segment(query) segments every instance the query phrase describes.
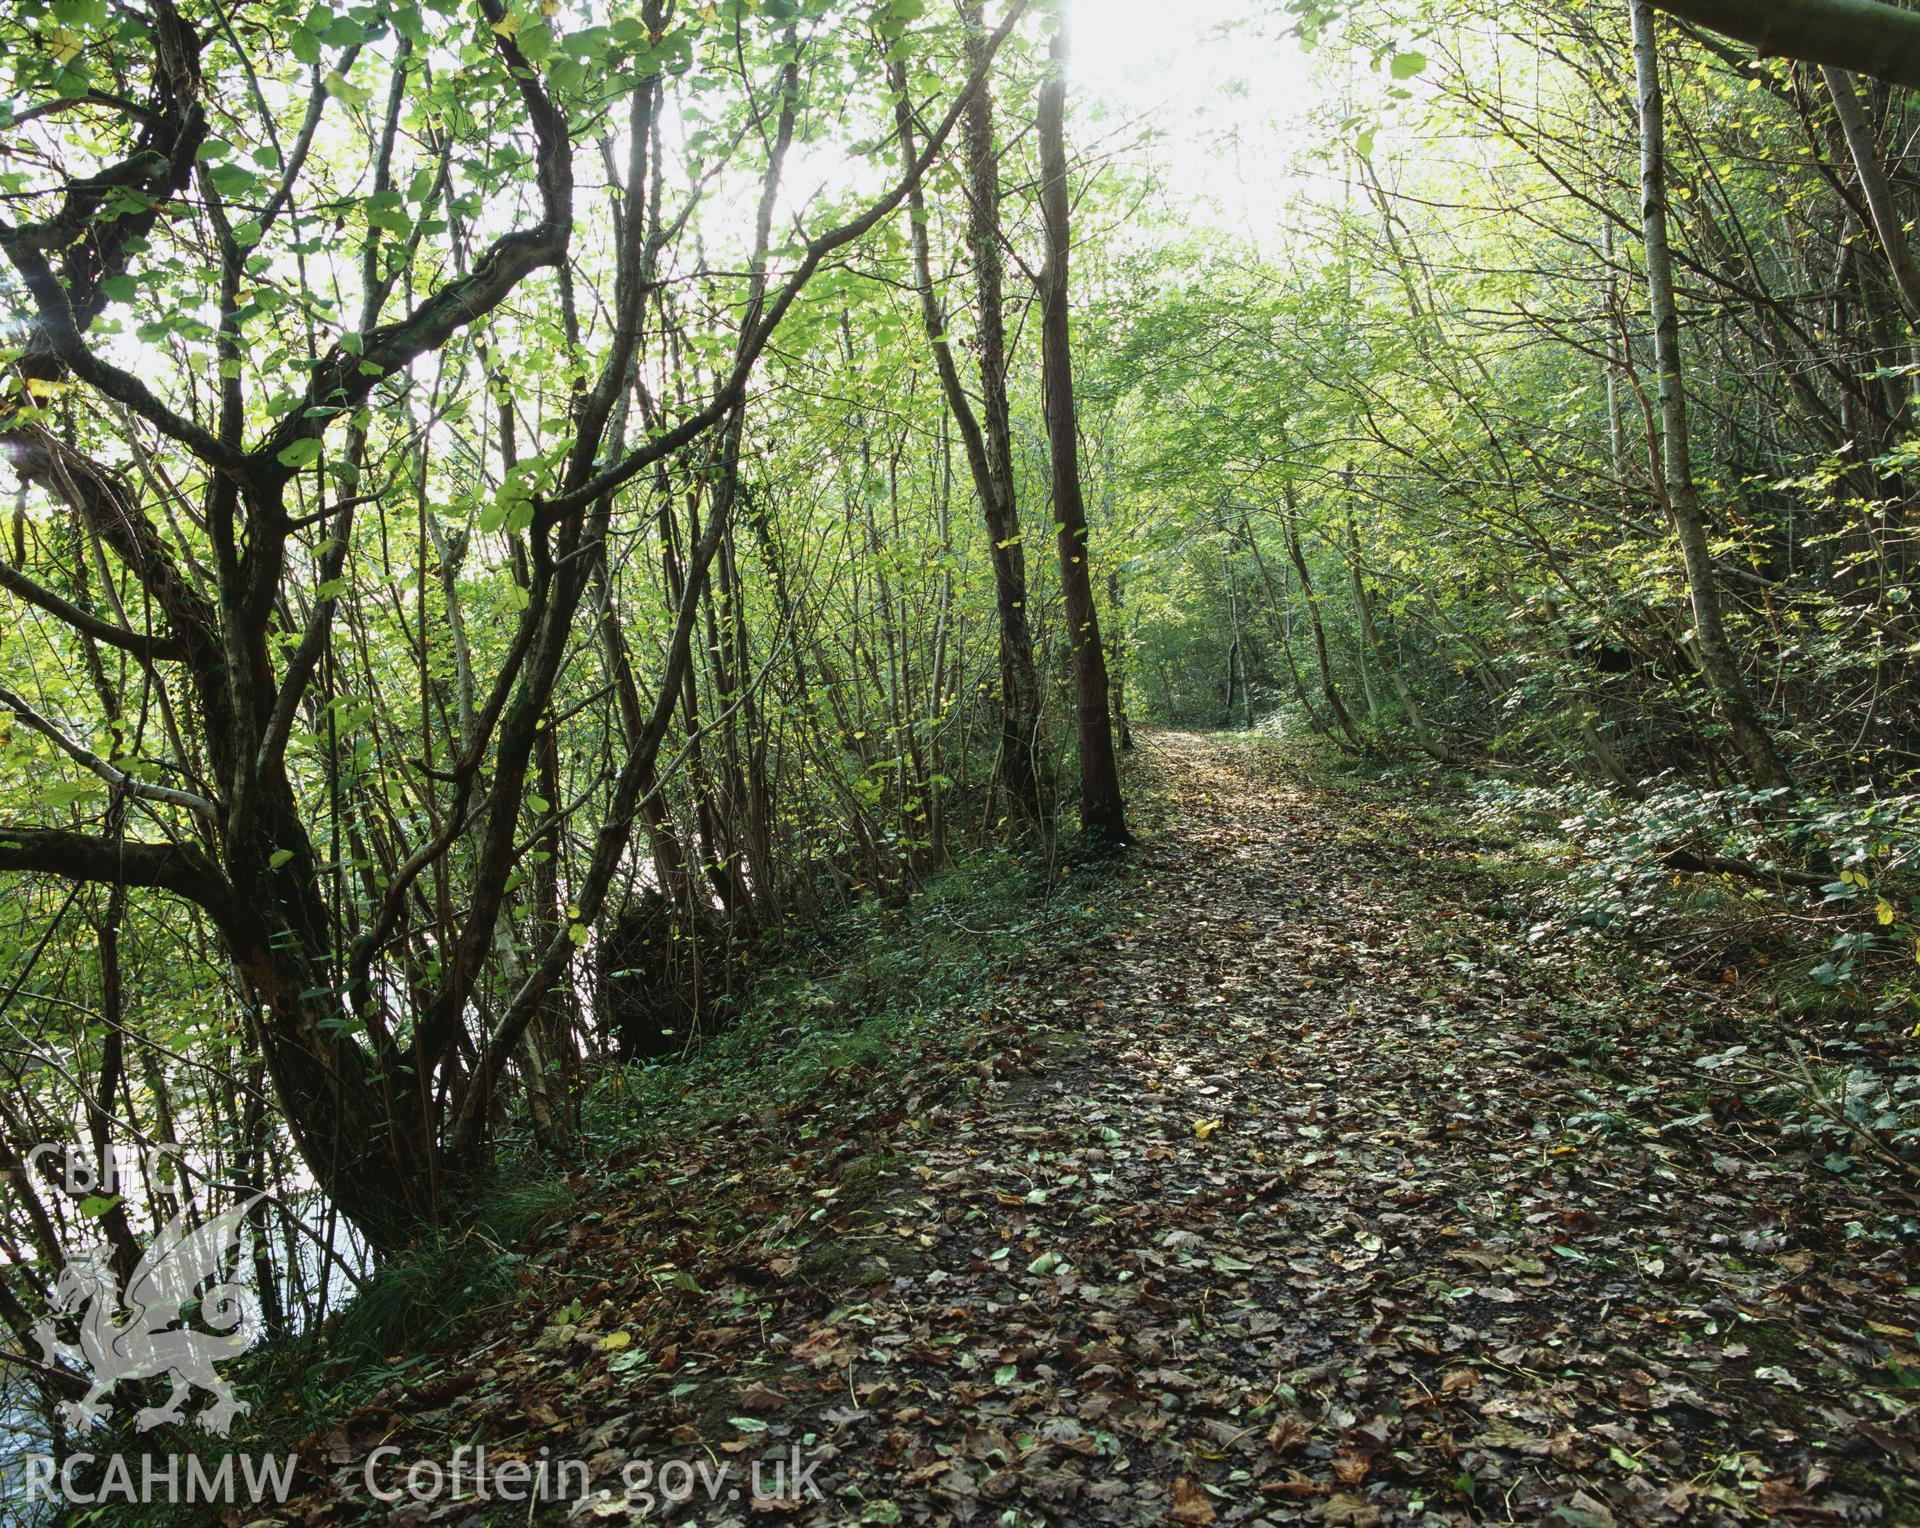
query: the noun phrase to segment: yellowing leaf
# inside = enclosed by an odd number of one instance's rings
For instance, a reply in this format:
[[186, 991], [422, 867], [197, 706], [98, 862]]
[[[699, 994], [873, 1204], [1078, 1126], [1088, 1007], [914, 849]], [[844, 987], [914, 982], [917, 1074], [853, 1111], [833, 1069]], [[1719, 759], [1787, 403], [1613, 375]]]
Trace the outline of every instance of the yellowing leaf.
[[329, 94], [351, 106], [364, 106], [370, 99], [371, 92], [368, 88], [354, 85], [338, 69], [328, 71], [322, 82], [325, 89]]
[[1206, 1140], [1219, 1128], [1223, 1122], [1220, 1118], [1195, 1120], [1192, 1126], [1197, 1139]]
[[499, 22], [492, 23], [492, 29], [496, 34], [509, 38], [515, 37], [521, 28], [522, 22], [520, 17], [514, 13], [508, 11]]
[[1877, 902], [1876, 914], [1879, 923], [1884, 926], [1892, 924], [1895, 920], [1895, 908], [1883, 898]]
[[616, 1331], [606, 1335], [600, 1341], [599, 1346], [602, 1351], [616, 1351], [627, 1348], [632, 1343], [632, 1334], [626, 1331]]

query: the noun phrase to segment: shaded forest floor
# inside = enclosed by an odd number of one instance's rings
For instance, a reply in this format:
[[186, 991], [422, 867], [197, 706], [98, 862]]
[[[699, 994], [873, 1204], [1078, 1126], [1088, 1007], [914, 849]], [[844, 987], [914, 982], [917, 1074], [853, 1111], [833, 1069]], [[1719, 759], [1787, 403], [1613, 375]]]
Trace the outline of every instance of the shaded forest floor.
[[[1099, 924], [1062, 945], [1041, 926], [986, 1008], [885, 1084], [831, 1076], [817, 1099], [745, 1109], [723, 1131], [665, 1142], [594, 1186], [526, 1261], [523, 1300], [463, 1353], [423, 1365], [301, 1451], [331, 1473], [309, 1481], [300, 1521], [365, 1520], [364, 1458], [447, 1460], [455, 1443], [486, 1443], [492, 1459], [579, 1458], [608, 1492], [575, 1521], [659, 1517], [660, 1464], [686, 1460], [693, 1497], [667, 1514], [679, 1520], [916, 1523], [1543, 1522], [1919, 1521], [1920, 1438], [1912, 1248], [1868, 1235], [1899, 1188], [1823, 1171], [1787, 1133], [1694, 1067], [1700, 1016], [1727, 998], [1530, 951], [1515, 921], [1520, 891], [1487, 868], [1480, 844], [1404, 812], [1387, 794], [1307, 786], [1265, 744], [1151, 733], [1132, 767], [1146, 832]], [[397, 1521], [530, 1521], [528, 1508], [445, 1500], [397, 1507]], [[820, 1496], [751, 1485], [751, 1464], [798, 1448]]]

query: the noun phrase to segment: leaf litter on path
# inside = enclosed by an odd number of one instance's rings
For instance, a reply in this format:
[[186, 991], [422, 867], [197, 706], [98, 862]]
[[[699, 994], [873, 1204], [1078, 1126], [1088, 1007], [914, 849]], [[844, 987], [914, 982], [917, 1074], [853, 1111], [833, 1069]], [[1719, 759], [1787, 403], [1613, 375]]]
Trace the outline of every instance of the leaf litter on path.
[[[736, 1460], [803, 1448], [824, 1497], [689, 1502], [678, 1515], [704, 1522], [1113, 1523], [1904, 1522], [1899, 1483], [1920, 1473], [1911, 1251], [1865, 1238], [1871, 1187], [1829, 1175], [1741, 1110], [1697, 1109], [1698, 1074], [1652, 1002], [1615, 1037], [1619, 1069], [1578, 1061], [1557, 1026], [1568, 1004], [1633, 1011], [1638, 994], [1568, 988], [1568, 967], [1539, 959], [1484, 914], [1457, 850], [1404, 824], [1370, 833], [1351, 803], [1269, 773], [1256, 750], [1215, 740], [1155, 733], [1139, 772], [1162, 794], [1162, 829], [1137, 854], [1131, 917], [1061, 962], [1042, 946], [1002, 1002], [1025, 1022], [956, 1063], [970, 1088], [903, 1100], [888, 1113], [885, 1182], [841, 1212], [830, 1130], [775, 1165], [726, 1177], [728, 1143], [687, 1143], [680, 1175], [570, 1231], [556, 1261], [585, 1283], [573, 1332], [501, 1356], [436, 1419], [449, 1436], [503, 1436], [587, 1458], [610, 1485], [626, 1462], [702, 1449]], [[733, 1241], [715, 1245], [712, 1195], [734, 1196]]]

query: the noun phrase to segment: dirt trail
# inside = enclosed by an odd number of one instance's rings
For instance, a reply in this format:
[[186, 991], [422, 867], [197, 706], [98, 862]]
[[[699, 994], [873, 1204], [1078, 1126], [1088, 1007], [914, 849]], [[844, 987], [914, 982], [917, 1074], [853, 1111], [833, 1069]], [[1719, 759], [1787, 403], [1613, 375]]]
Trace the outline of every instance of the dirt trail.
[[853, 1318], [816, 1331], [801, 1347], [849, 1383], [861, 1414], [825, 1429], [839, 1450], [832, 1473], [898, 1505], [904, 1520], [1117, 1522], [1712, 1521], [1759, 1512], [1821, 1522], [1877, 1518], [1860, 1481], [1904, 1474], [1914, 1447], [1842, 1376], [1915, 1322], [1903, 1275], [1849, 1261], [1842, 1190], [1739, 1125], [1670, 1126], [1699, 1074], [1669, 1075], [1654, 1013], [1620, 1039], [1649, 1094], [1635, 1106], [1617, 1082], [1569, 1060], [1562, 973], [1485, 953], [1515, 938], [1471, 913], [1459, 846], [1418, 842], [1395, 824], [1384, 842], [1352, 842], [1325, 799], [1264, 773], [1255, 750], [1162, 733], [1148, 743], [1179, 808], [1148, 848], [1139, 920], [1081, 980], [1086, 1008], [1071, 1059], [1015, 1082], [910, 1164], [922, 1187], [888, 1216], [918, 1255]]
[[1224, 1523], [1903, 1521], [1882, 1499], [1919, 1462], [1912, 1419], [1887, 1398], [1887, 1355], [1912, 1352], [1915, 1311], [1902, 1254], [1849, 1232], [1875, 1208], [1786, 1148], [1763, 1118], [1709, 1101], [1673, 1034], [1690, 996], [1567, 987], [1567, 967], [1528, 956], [1520, 930], [1497, 923], [1499, 890], [1463, 845], [1278, 777], [1257, 747], [1157, 733], [1140, 765], [1171, 805], [1139, 854], [1133, 922], [1081, 954], [1055, 994], [1040, 1058], [899, 1138], [885, 1189], [844, 1235], [846, 1266], [805, 1288], [779, 1258], [754, 1283], [759, 1315], [726, 1324], [727, 1294], [683, 1346], [704, 1361], [702, 1388], [663, 1412], [665, 1374], [640, 1397], [587, 1384], [573, 1413], [561, 1397], [546, 1412], [609, 1480], [623, 1461], [687, 1452], [736, 1464], [802, 1446], [823, 1501], [693, 1501], [677, 1515], [705, 1522]]

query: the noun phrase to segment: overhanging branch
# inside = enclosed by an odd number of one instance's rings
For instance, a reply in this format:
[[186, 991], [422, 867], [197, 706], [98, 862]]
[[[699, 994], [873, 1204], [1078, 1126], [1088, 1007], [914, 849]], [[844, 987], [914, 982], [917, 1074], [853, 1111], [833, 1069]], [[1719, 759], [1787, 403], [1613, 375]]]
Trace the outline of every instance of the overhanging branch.
[[231, 893], [219, 870], [205, 854], [190, 845], [95, 837], [74, 831], [0, 825], [0, 872], [32, 872], [52, 875], [63, 879], [166, 890], [208, 911], [219, 924], [231, 922]]
[[1651, 0], [1656, 7], [1691, 22], [1752, 44], [1762, 56], [1782, 56], [1871, 75], [1894, 83], [1920, 89], [1920, 13], [1879, 0]]
[[184, 644], [132, 632], [94, 615], [43, 586], [5, 561], [0, 561], [0, 587], [52, 615], [78, 632], [149, 661], [178, 660], [185, 657]]

